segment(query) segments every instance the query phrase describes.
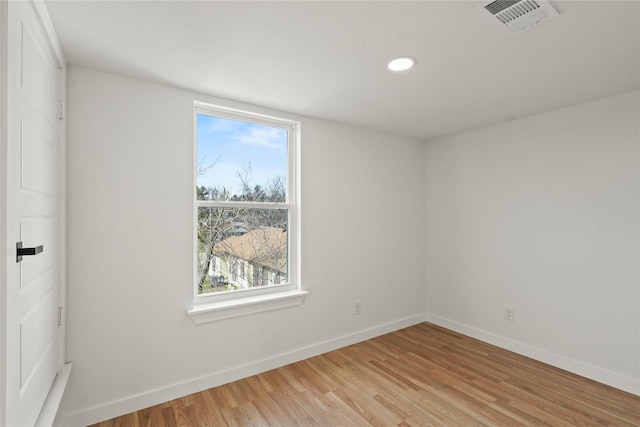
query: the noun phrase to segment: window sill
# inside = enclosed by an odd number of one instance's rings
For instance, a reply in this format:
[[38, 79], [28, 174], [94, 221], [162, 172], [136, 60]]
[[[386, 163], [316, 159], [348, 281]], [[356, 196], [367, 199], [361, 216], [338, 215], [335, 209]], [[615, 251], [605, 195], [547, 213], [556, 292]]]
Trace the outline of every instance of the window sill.
[[296, 290], [294, 291], [281, 292], [241, 298], [211, 303], [197, 305], [186, 312], [196, 324], [210, 322], [267, 311], [300, 305], [303, 301], [308, 292]]

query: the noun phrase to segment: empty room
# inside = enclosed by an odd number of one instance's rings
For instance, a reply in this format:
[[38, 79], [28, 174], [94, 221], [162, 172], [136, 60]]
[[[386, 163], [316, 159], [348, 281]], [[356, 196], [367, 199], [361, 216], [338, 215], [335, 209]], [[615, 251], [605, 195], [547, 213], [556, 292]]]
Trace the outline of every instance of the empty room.
[[1, 65], [0, 70], [1, 281], [0, 304], [0, 426], [8, 426], [477, 426], [640, 426], [640, 1], [245, 1], [29, 0], [0, 2]]

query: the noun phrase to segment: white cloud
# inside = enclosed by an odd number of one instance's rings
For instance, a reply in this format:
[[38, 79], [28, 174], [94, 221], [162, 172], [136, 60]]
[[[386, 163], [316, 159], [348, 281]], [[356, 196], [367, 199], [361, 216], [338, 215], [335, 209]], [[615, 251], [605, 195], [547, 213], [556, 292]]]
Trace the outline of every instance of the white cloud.
[[205, 116], [208, 118], [201, 125], [205, 133], [209, 135], [213, 135], [221, 133], [228, 133], [236, 131], [239, 127], [239, 125], [243, 125], [243, 123], [227, 119], [223, 119], [218, 117], [212, 116]]
[[286, 132], [280, 129], [263, 127], [265, 128], [257, 128], [253, 127], [248, 129], [250, 131], [246, 134], [237, 136], [238, 141], [244, 144], [266, 148], [273, 149], [286, 149]]

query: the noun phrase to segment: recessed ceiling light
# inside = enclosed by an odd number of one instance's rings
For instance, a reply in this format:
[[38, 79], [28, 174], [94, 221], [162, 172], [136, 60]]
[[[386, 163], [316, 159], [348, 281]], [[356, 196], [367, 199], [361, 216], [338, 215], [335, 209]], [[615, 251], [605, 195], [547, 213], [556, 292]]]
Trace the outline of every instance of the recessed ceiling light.
[[413, 67], [416, 63], [416, 59], [411, 57], [399, 57], [392, 60], [388, 63], [388, 68], [393, 71], [404, 71], [409, 69]]

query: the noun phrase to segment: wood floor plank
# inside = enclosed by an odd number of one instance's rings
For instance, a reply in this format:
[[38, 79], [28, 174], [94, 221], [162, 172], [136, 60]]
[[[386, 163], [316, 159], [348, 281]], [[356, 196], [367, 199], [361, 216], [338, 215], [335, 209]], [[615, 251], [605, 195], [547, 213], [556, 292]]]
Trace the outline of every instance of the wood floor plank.
[[333, 392], [335, 396], [343, 402], [355, 412], [358, 416], [364, 420], [366, 425], [383, 427], [384, 426], [395, 425], [401, 422], [404, 418], [400, 418], [393, 412], [387, 411], [385, 406], [383, 405], [372, 396], [365, 394], [356, 395], [351, 389], [345, 388], [341, 388]]
[[269, 423], [263, 418], [252, 402], [247, 402], [233, 408], [232, 412], [235, 418], [236, 425], [241, 426], [254, 427], [268, 427]]
[[253, 401], [254, 406], [264, 419], [269, 421], [270, 426], [277, 427], [284, 427], [296, 425], [295, 419], [294, 419], [286, 412], [281, 409], [272, 398], [270, 393], [266, 393], [268, 394], [262, 398]]
[[162, 414], [164, 425], [166, 427], [177, 427], [177, 424], [173, 406], [169, 406], [162, 409]]
[[94, 427], [148, 427], [264, 426], [275, 427], [338, 426], [342, 427], [379, 426], [417, 427], [426, 426], [460, 427], [481, 426], [551, 426], [558, 427], [581, 426], [640, 426], [640, 397], [604, 385], [428, 323], [422, 323], [414, 326], [254, 376], [95, 424]]
[[211, 409], [207, 400], [207, 395], [204, 393], [196, 393], [185, 398], [185, 411], [190, 425], [195, 425], [205, 427], [214, 426], [211, 421], [209, 415]]

